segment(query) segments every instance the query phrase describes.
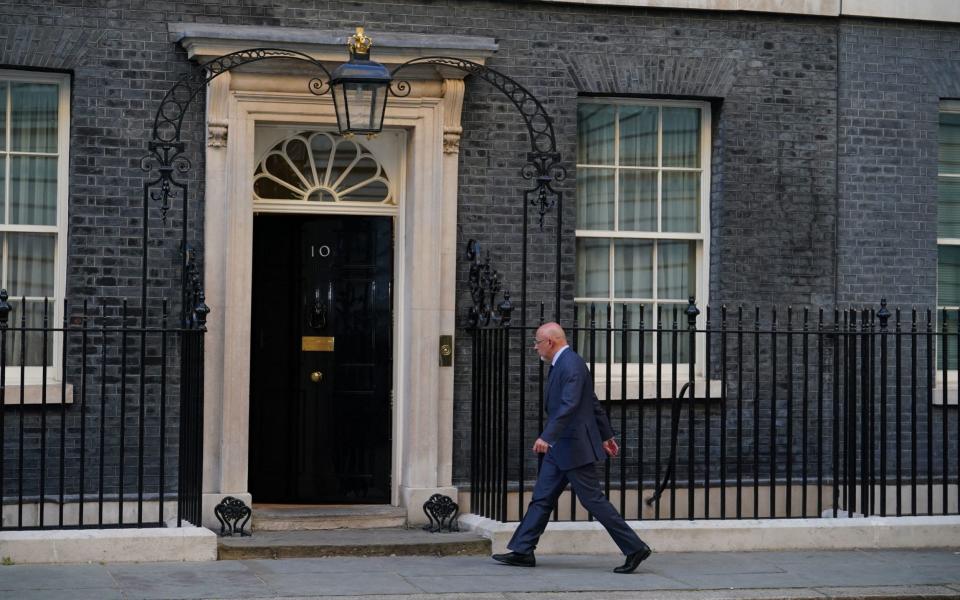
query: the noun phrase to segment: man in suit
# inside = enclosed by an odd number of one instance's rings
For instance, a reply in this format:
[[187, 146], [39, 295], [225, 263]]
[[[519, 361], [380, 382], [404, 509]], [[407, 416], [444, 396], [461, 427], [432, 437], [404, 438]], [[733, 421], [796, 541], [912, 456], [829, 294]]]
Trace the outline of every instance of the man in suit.
[[626, 557], [625, 563], [613, 570], [618, 573], [631, 573], [651, 554], [651, 550], [626, 523], [602, 493], [597, 472], [597, 464], [605, 455], [616, 456], [619, 450], [610, 423], [593, 390], [592, 377], [583, 359], [568, 346], [563, 329], [556, 323], [546, 323], [537, 330], [534, 345], [542, 360], [551, 364], [545, 395], [548, 422], [533, 446], [533, 452], [545, 454], [530, 503], [524, 517], [507, 546], [511, 552], [492, 555], [493, 559], [511, 566], [535, 567], [534, 550], [559, 496], [569, 482], [583, 506], [603, 525]]

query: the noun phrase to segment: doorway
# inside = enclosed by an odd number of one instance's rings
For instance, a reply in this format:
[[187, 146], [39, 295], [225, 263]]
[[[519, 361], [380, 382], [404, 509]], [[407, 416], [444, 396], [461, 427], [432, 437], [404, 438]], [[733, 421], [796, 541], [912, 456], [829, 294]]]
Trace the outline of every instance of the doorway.
[[389, 503], [391, 498], [393, 343], [393, 216], [299, 215], [259, 215], [254, 217], [250, 381], [249, 490], [257, 502], [297, 504], [330, 503]]

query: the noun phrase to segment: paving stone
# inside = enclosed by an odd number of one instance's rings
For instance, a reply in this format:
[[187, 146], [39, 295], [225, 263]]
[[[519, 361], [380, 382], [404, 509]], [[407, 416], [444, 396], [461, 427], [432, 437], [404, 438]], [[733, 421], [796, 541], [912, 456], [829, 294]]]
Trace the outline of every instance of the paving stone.
[[[657, 575], [637, 573], [631, 576], [617, 575], [608, 570], [594, 573], [538, 573], [501, 575], [441, 576], [428, 577], [420, 576], [406, 578], [412, 583], [427, 592], [479, 592], [486, 591], [547, 592], [552, 591], [557, 592], [571, 589], [604, 591], [609, 590], [635, 590], [650, 589], [667, 590], [687, 587], [682, 583]], [[518, 571], [522, 569], [510, 569]]]
[[[673, 590], [667, 593], [660, 591], [606, 592], [602, 596], [607, 600], [766, 600], [821, 600], [826, 597], [821, 593], [809, 589], [771, 590], [766, 589], [746, 590]], [[511, 600], [586, 600], [596, 598], [596, 592], [563, 592], [554, 594], [524, 593], [510, 593], [505, 595]]]
[[935, 598], [960, 598], [960, 592], [944, 586], [937, 586], [924, 585], [920, 586], [891, 586], [843, 587], [828, 587], [816, 588], [826, 596], [830, 598], [858, 599], [863, 598], [908, 598], [912, 599]]
[[100, 565], [13, 565], [9, 566], [0, 566], [0, 591], [19, 591], [53, 589], [68, 589], [77, 591], [89, 588], [103, 589], [117, 587], [116, 583], [104, 567]]
[[228, 562], [210, 563], [171, 563], [124, 565], [111, 565], [108, 570], [128, 598], [146, 599], [246, 598], [269, 595], [272, 591], [261, 579], [240, 563]]
[[281, 596], [304, 596], [320, 594], [329, 596], [344, 595], [377, 595], [389, 593], [415, 594], [424, 591], [402, 576], [392, 573], [365, 572], [367, 573], [347, 573], [297, 574], [293, 576], [286, 574], [264, 575], [259, 576], [269, 588]]
[[125, 600], [121, 590], [117, 588], [85, 588], [83, 589], [55, 589], [4, 591], [0, 591], [0, 600]]

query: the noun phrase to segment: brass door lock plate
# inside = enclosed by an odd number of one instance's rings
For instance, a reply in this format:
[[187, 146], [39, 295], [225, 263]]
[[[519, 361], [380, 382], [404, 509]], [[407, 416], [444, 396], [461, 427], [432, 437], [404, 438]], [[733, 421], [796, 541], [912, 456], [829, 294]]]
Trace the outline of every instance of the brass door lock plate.
[[444, 367], [448, 367], [452, 366], [453, 358], [453, 335], [439, 335], [439, 366]]

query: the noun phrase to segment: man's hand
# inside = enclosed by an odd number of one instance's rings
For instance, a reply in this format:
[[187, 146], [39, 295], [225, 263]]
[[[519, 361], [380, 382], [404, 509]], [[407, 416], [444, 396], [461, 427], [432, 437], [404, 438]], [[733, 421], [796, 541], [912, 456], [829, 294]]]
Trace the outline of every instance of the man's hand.
[[541, 438], [537, 438], [533, 446], [532, 450], [536, 453], [541, 454], [545, 454], [549, 448], [549, 444]]
[[603, 442], [603, 448], [606, 453], [611, 457], [616, 457], [619, 452], [619, 447], [614, 438], [610, 438], [610, 439]]

